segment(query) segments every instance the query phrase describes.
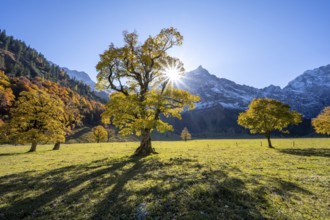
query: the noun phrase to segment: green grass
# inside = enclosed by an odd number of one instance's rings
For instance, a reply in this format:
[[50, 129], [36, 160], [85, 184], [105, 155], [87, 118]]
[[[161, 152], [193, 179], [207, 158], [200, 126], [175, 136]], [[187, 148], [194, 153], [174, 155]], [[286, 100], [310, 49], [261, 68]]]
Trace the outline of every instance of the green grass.
[[293, 139], [274, 139], [273, 143], [276, 149], [268, 149], [265, 140], [203, 140], [183, 142], [152, 142], [159, 154], [143, 158], [130, 158], [138, 144], [134, 142], [122, 143], [80, 144], [62, 145], [61, 151], [52, 151], [52, 146], [38, 146], [37, 153], [25, 153], [30, 146], [0, 146], [0, 219], [173, 219], [329, 219], [330, 159], [330, 139], [295, 139], [293, 144]]

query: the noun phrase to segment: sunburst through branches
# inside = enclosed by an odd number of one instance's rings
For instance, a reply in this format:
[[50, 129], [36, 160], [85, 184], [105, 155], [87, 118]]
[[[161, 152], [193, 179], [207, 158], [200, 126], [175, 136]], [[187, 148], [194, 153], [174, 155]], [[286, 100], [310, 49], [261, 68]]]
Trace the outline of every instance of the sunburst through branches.
[[183, 84], [182, 78], [185, 72], [185, 70], [182, 63], [180, 61], [174, 60], [171, 62], [166, 62], [166, 63], [162, 65], [162, 69], [161, 71], [164, 77], [163, 79], [165, 84], [167, 85], [166, 88], [167, 89], [178, 87], [178, 86]]

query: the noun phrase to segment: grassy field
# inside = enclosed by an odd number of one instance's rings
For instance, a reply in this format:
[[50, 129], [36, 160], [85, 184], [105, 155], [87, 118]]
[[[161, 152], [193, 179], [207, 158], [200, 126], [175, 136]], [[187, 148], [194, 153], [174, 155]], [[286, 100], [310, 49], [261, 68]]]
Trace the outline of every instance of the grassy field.
[[330, 139], [273, 139], [274, 149], [266, 148], [266, 140], [240, 140], [200, 140], [184, 142], [154, 142], [153, 145], [159, 153], [145, 158], [130, 158], [138, 143], [134, 142], [124, 143], [80, 144], [62, 145], [61, 151], [52, 151], [52, 146], [39, 146], [36, 153], [25, 153], [30, 146], [0, 146], [0, 219], [329, 219], [330, 211], [329, 191], [330, 187]]

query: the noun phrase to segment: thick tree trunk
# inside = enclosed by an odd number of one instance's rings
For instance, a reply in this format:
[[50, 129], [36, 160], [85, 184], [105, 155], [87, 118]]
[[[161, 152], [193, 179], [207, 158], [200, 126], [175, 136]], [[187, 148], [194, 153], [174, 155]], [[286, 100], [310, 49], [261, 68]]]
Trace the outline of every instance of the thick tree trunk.
[[134, 156], [146, 156], [152, 154], [156, 154], [157, 152], [156, 153], [153, 147], [152, 149], [151, 138], [151, 130], [149, 129], [143, 129], [141, 132], [141, 140], [140, 145], [136, 150], [134, 154]]
[[53, 150], [59, 150], [60, 148], [60, 141], [59, 141], [57, 142], [56, 142], [53, 148]]
[[270, 148], [274, 148], [272, 145], [270, 138], [270, 134], [266, 134], [266, 136], [268, 143], [268, 147]]
[[37, 141], [32, 141], [31, 147], [29, 151], [27, 152], [35, 152], [36, 150], [37, 145]]

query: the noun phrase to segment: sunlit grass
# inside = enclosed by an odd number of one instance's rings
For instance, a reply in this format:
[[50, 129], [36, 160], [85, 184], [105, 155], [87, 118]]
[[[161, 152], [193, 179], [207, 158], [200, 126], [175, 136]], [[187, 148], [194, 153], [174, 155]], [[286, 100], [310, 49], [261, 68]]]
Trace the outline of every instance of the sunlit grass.
[[139, 144], [135, 142], [115, 143], [62, 145], [60, 151], [52, 151], [52, 146], [39, 146], [36, 153], [26, 153], [30, 146], [0, 146], [0, 219], [91, 219], [120, 219], [148, 218], [157, 219], [217, 219], [259, 219], [263, 218], [276, 219], [325, 219], [329, 216], [330, 160], [330, 139], [274, 139], [273, 144], [276, 149], [268, 149], [265, 140], [209, 140], [166, 142], [152, 142], [159, 154], [143, 158], [129, 158]]

